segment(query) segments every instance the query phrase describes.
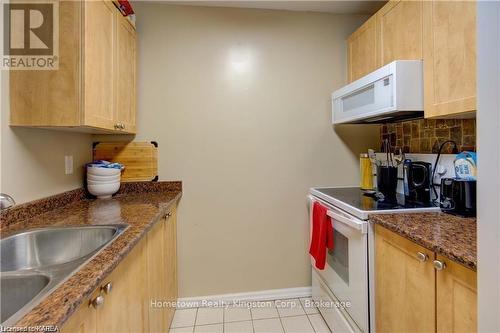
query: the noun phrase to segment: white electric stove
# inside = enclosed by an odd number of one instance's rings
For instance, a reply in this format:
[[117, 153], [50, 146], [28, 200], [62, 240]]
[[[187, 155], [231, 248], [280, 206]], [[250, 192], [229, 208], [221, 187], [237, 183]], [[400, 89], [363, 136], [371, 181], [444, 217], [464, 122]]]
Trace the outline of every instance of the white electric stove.
[[398, 194], [391, 198], [378, 199], [374, 196], [367, 196], [358, 187], [333, 187], [329, 188], [311, 188], [309, 196], [311, 204], [316, 201], [321, 203], [328, 208], [328, 215], [332, 221], [334, 233], [334, 250], [328, 250], [325, 270], [312, 269], [313, 300], [319, 305], [319, 309], [332, 332], [375, 332], [374, 317], [374, 243], [373, 226], [369, 221], [369, 215], [374, 214], [402, 213], [433, 211], [439, 211], [439, 207], [416, 205], [405, 202], [404, 195]]

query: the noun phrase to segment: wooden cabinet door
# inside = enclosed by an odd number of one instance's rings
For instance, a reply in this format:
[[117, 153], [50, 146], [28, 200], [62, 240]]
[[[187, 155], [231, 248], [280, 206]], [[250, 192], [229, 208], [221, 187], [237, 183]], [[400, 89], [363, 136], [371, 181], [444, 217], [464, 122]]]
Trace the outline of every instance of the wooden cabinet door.
[[347, 38], [348, 82], [354, 81], [380, 67], [378, 56], [378, 41], [376, 19], [377, 14], [376, 14], [370, 18], [359, 28]]
[[97, 310], [97, 331], [104, 333], [148, 332], [148, 312], [146, 300], [147, 279], [146, 276], [146, 242], [144, 239], [140, 241], [108, 277], [103, 283], [104, 286], [108, 282], [112, 283], [113, 288], [109, 294], [105, 294], [104, 304]]
[[437, 332], [450, 333], [464, 332], [465, 333], [477, 332], [477, 273], [439, 255], [438, 254], [437, 259], [445, 263], [447, 267], [441, 271], [437, 271], [436, 277], [437, 281], [436, 285], [437, 295]]
[[[89, 305], [89, 300], [85, 300], [75, 312], [69, 319], [62, 327], [60, 333], [97, 333], [97, 309], [96, 309]], [[95, 291], [90, 299], [92, 299], [99, 295], [99, 291]]]
[[[166, 255], [166, 269], [167, 283], [166, 287], [167, 299], [173, 302], [177, 301], [178, 295], [177, 263], [177, 234], [176, 207], [173, 207], [169, 216], [165, 222], [165, 233]], [[174, 309], [170, 308], [166, 313], [167, 321], [167, 327], [170, 326], [174, 313]]]
[[168, 302], [167, 295], [167, 277], [166, 273], [167, 265], [167, 260], [165, 232], [166, 223], [165, 219], [161, 219], [148, 233], [147, 238], [147, 267], [148, 285], [147, 300], [149, 304], [160, 304], [160, 306], [149, 306], [149, 328], [150, 332], [164, 332], [168, 330], [167, 317], [167, 313], [170, 309], [161, 305], [164, 302]]
[[117, 11], [111, 1], [96, 0], [98, 1], [84, 1], [84, 85], [84, 118], [83, 125], [105, 129], [114, 130], [114, 59], [115, 37], [115, 11]]
[[136, 34], [135, 30], [127, 20], [123, 17], [119, 11], [115, 11], [116, 19], [116, 58], [115, 85], [116, 89], [115, 110], [115, 121], [123, 126], [122, 132], [132, 133], [136, 133]]
[[163, 302], [168, 306], [151, 306], [149, 309], [149, 326], [150, 332], [165, 332], [167, 331], [173, 317], [174, 309], [171, 305], [177, 300], [177, 287], [176, 232], [176, 220], [175, 207], [170, 212], [149, 231], [147, 238], [147, 264], [148, 286], [148, 304]]
[[[375, 275], [376, 331], [380, 333], [388, 332], [435, 332], [435, 271], [432, 264], [434, 253], [382, 227], [375, 224]], [[429, 259], [423, 262], [419, 261], [417, 256], [419, 252], [428, 256]]]
[[422, 11], [423, 1], [401, 0], [392, 0], [377, 12], [377, 25], [379, 30], [380, 42], [380, 53], [381, 65], [385, 65], [395, 60], [411, 60], [422, 59], [422, 36], [423, 30]]
[[59, 42], [59, 70], [15, 70], [9, 71], [10, 85], [10, 124], [16, 126], [54, 126], [58, 127], [67, 126], [79, 126], [81, 121], [81, 80], [82, 76], [81, 59], [82, 50], [81, 35], [82, 2], [74, 1], [59, 1], [59, 29], [60, 33]]
[[424, 97], [425, 117], [442, 117], [476, 110], [476, 1], [424, 1], [423, 6], [424, 46], [423, 50], [424, 66]]

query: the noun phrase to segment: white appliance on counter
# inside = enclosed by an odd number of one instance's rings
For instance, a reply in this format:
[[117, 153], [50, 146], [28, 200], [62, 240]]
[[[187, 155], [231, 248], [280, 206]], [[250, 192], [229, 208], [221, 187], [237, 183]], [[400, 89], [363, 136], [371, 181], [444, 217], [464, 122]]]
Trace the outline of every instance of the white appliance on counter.
[[[319, 304], [319, 310], [330, 328], [334, 332], [375, 332], [374, 279], [374, 239], [373, 226], [368, 219], [370, 214], [421, 212], [428, 211], [439, 211], [438, 207], [430, 206], [426, 207], [409, 204], [404, 202], [404, 195], [398, 194], [395, 200], [380, 201], [365, 195], [358, 187], [334, 187], [330, 188], [311, 188], [309, 196], [310, 203], [318, 202], [327, 207], [327, 214], [331, 219], [333, 226], [334, 249], [327, 252], [325, 270], [312, 269], [312, 299]], [[310, 219], [312, 223], [312, 208]]]
[[357, 123], [379, 123], [396, 120], [423, 117], [424, 106], [423, 97], [423, 60], [396, 60], [337, 90], [332, 95], [332, 124]]

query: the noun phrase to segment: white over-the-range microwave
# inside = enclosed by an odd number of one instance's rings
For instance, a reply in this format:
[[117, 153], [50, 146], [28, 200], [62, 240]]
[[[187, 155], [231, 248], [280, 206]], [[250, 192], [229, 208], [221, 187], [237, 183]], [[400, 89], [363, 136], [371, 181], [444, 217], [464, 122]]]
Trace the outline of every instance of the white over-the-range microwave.
[[332, 124], [362, 123], [383, 123], [398, 120], [423, 117], [424, 104], [423, 99], [423, 60], [396, 60], [333, 92], [332, 97]]

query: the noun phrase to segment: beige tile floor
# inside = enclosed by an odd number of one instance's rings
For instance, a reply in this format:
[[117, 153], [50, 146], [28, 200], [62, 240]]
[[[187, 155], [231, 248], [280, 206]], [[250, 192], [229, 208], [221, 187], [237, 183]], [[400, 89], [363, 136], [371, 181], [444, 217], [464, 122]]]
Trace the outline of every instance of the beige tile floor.
[[203, 307], [198, 308], [180, 309], [176, 310], [169, 333], [330, 333], [330, 331], [317, 309], [311, 306], [307, 306], [306, 298], [301, 299], [292, 299], [269, 301], [264, 304], [260, 302], [261, 307], [251, 306]]

